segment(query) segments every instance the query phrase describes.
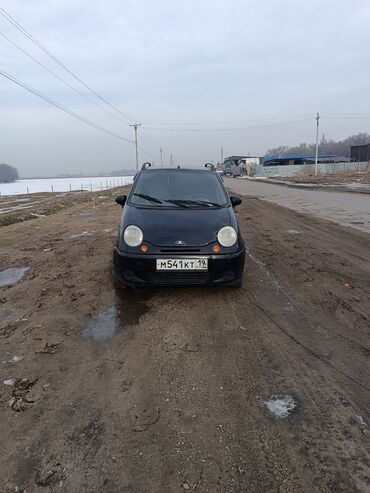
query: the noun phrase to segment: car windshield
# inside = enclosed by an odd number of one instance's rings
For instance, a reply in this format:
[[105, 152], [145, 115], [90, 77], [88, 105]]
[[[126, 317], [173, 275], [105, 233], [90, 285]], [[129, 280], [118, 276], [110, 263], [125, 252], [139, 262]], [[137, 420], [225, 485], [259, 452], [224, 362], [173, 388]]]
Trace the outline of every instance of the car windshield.
[[229, 201], [228, 196], [222, 183], [216, 173], [210, 171], [184, 170], [164, 170], [153, 170], [141, 173], [135, 181], [130, 195], [129, 202], [133, 205], [144, 206], [191, 208], [198, 208], [223, 207], [229, 205]]

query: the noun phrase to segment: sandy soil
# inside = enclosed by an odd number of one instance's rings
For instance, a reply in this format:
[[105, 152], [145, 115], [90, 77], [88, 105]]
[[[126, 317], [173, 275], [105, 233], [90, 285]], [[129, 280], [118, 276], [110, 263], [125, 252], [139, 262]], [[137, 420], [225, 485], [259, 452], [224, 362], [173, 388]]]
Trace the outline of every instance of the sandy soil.
[[0, 271], [12, 267], [30, 267], [17, 284], [0, 288], [0, 442], [0, 491], [55, 492], [258, 492], [366, 492], [370, 490], [369, 427], [370, 383], [369, 310], [369, 234], [310, 217], [261, 200], [245, 197], [238, 216], [248, 247], [243, 289], [218, 288], [212, 289], [188, 288], [118, 292], [113, 287], [111, 272], [112, 248], [121, 211], [109, 194], [102, 198], [71, 206], [49, 216], [0, 227], [1, 248]]

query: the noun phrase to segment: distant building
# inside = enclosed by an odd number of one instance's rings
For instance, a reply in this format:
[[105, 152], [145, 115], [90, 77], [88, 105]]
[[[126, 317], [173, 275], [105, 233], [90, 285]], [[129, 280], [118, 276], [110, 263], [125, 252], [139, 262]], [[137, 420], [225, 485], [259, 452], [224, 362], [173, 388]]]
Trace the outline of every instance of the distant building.
[[244, 174], [248, 167], [253, 167], [260, 163], [260, 157], [254, 156], [231, 156], [225, 158], [223, 164], [223, 170], [225, 174], [236, 174], [234, 175]]
[[370, 160], [370, 143], [362, 145], [355, 145], [351, 146], [350, 157], [351, 157], [351, 161], [360, 162], [369, 162]]
[[[271, 166], [294, 165], [298, 165], [315, 164], [315, 155], [288, 155], [286, 156], [265, 156], [262, 160], [263, 166]], [[338, 160], [337, 156], [328, 154], [326, 155], [318, 155], [318, 162], [323, 163], [330, 163], [337, 162]]]

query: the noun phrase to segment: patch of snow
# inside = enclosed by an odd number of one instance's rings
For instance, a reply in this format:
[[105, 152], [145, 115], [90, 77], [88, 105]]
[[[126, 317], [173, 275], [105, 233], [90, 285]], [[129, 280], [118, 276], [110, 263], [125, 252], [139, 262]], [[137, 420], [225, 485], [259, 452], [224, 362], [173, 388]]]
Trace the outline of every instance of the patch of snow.
[[30, 215], [31, 215], [38, 218], [44, 218], [47, 216], [44, 214], [40, 214], [31, 212]]
[[271, 414], [278, 418], [283, 419], [287, 418], [297, 407], [297, 403], [293, 397], [289, 395], [281, 394], [277, 394], [271, 396], [269, 400], [264, 401], [263, 400], [264, 404]]
[[71, 239], [75, 239], [85, 236], [90, 236], [94, 233], [93, 232], [83, 231], [82, 233], [78, 234], [74, 234], [70, 236]]
[[8, 406], [10, 407], [14, 406], [13, 405], [16, 401], [17, 400], [16, 397], [14, 397], [14, 396], [10, 398], [8, 402]]
[[11, 363], [17, 363], [21, 362], [24, 358], [24, 356], [20, 356], [14, 355], [11, 360], [8, 361]]
[[4, 385], [11, 386], [15, 385], [16, 381], [16, 379], [14, 378], [10, 378], [3, 381], [3, 383]]
[[364, 420], [362, 416], [358, 415], [356, 415], [356, 418], [358, 421], [362, 426], [366, 426], [367, 424], [365, 420]]

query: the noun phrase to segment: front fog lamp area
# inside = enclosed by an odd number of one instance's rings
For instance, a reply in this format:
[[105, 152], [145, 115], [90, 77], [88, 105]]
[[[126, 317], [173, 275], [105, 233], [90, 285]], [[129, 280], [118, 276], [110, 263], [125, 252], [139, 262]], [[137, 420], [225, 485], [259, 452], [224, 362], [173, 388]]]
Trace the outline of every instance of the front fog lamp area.
[[123, 237], [126, 244], [131, 247], [136, 247], [140, 245], [142, 243], [143, 239], [143, 233], [140, 228], [134, 225], [131, 225], [126, 227], [124, 231]]
[[225, 226], [218, 231], [217, 238], [218, 242], [224, 247], [230, 247], [234, 245], [236, 243], [237, 239], [237, 233], [233, 227], [229, 226]]

